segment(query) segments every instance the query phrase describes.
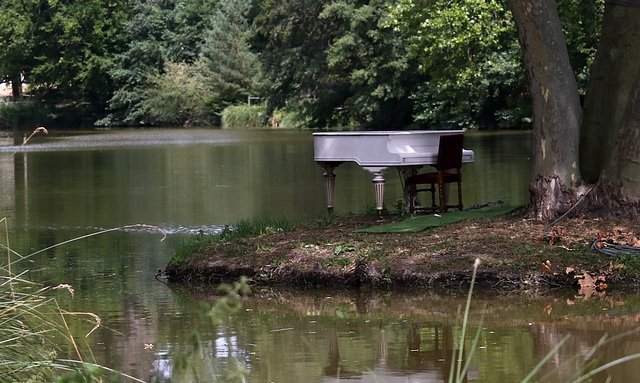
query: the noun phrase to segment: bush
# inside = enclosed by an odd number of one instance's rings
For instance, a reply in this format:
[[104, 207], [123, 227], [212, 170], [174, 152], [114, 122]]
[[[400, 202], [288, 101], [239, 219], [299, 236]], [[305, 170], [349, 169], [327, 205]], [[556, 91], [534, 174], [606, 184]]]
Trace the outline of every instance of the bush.
[[273, 111], [272, 117], [268, 120], [271, 127], [278, 128], [297, 128], [305, 125], [305, 121], [303, 116], [298, 112], [294, 110], [284, 109], [278, 109]]
[[141, 104], [142, 110], [146, 113], [147, 123], [163, 125], [184, 126], [207, 125], [213, 120], [213, 114], [207, 103], [207, 96], [210, 92], [206, 86], [194, 72], [192, 67], [183, 63], [166, 63], [165, 73], [157, 73], [149, 77], [150, 87], [145, 90], [145, 97]]
[[245, 105], [237, 105], [233, 106], [230, 106], [224, 109], [222, 113], [222, 129], [245, 128], [259, 128], [267, 126], [267, 119], [266, 108], [262, 105], [253, 106]]
[[25, 101], [26, 102], [10, 103], [0, 103], [0, 128], [11, 128], [20, 127], [24, 124], [30, 123], [34, 125], [37, 125], [49, 120], [48, 111], [41, 105], [35, 102]]

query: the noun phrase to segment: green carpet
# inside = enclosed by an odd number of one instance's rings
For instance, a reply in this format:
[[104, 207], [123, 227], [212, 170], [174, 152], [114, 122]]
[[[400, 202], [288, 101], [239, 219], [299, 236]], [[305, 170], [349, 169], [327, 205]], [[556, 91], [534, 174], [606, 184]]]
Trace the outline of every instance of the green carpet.
[[386, 224], [356, 231], [366, 233], [407, 233], [423, 231], [423, 230], [469, 219], [490, 217], [497, 216], [509, 213], [519, 208], [511, 206], [500, 206], [464, 211], [457, 211], [436, 215], [432, 214], [419, 216], [410, 217], [402, 221], [394, 223]]

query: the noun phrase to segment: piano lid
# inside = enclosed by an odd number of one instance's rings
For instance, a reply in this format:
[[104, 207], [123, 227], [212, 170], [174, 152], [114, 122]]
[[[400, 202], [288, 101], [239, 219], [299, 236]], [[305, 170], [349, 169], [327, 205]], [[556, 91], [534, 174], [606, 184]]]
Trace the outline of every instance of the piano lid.
[[[314, 162], [355, 162], [361, 166], [397, 166], [436, 164], [440, 135], [464, 133], [464, 130], [439, 130], [437, 131], [384, 131], [362, 132], [323, 132], [313, 133], [314, 139]], [[470, 150], [463, 150], [463, 163], [474, 162], [474, 153]]]

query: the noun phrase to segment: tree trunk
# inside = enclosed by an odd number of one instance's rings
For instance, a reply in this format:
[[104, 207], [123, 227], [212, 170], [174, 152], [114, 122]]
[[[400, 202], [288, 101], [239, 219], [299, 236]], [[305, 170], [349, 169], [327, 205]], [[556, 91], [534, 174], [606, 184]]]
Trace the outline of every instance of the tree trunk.
[[601, 35], [596, 57], [591, 69], [590, 82], [586, 94], [580, 143], [580, 168], [583, 179], [591, 183], [597, 182], [607, 162], [618, 133], [634, 85], [640, 70], [640, 8], [606, 4], [605, 8]]
[[22, 83], [21, 74], [17, 73], [12, 76], [11, 80], [12, 88], [12, 95], [13, 101], [20, 101], [22, 98]]
[[558, 216], [570, 208], [582, 192], [578, 158], [578, 149], [581, 118], [581, 109], [577, 85], [570, 63], [565, 41], [557, 11], [555, 0], [507, 0], [514, 17], [529, 79], [533, 110], [534, 149], [533, 153], [534, 165], [532, 183], [530, 187], [532, 213], [539, 219], [548, 219]]
[[591, 198], [592, 205], [598, 210], [600, 216], [629, 218], [635, 220], [640, 219], [640, 80], [639, 73], [633, 83], [626, 108], [611, 153], [610, 159], [606, 162], [602, 174], [599, 189], [595, 196]]

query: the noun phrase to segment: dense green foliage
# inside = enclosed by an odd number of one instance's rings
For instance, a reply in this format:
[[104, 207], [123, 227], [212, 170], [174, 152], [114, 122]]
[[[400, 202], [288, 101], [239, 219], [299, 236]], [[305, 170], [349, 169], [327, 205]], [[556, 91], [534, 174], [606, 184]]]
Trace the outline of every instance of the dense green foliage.
[[212, 120], [211, 110], [206, 105], [208, 90], [192, 66], [182, 63], [166, 62], [163, 73], [157, 72], [153, 75], [148, 76], [148, 86], [144, 91], [140, 104], [141, 109], [145, 111], [145, 117], [156, 123], [160, 123], [168, 125], [198, 125]]
[[529, 101], [526, 95], [526, 77], [521, 63], [520, 52], [511, 16], [501, 1], [469, 0], [456, 2], [424, 0], [399, 0], [399, 5], [394, 12], [395, 22], [409, 42], [408, 54], [419, 62], [419, 71], [429, 76], [428, 80], [420, 84], [418, 91], [412, 95], [418, 106], [416, 119], [427, 124], [445, 127], [460, 127], [475, 128], [479, 127], [504, 128], [521, 126], [524, 118], [530, 115]]
[[[316, 128], [343, 126], [366, 129], [396, 129], [409, 127], [490, 129], [527, 127], [531, 114], [526, 80], [512, 16], [501, 0], [461, 0], [453, 2], [437, 0], [200, 0], [92, 0], [80, 3], [67, 0], [6, 0], [0, 6], [0, 75], [3, 82], [19, 83], [21, 77], [36, 100], [50, 106], [71, 105], [88, 109], [100, 125], [188, 125], [219, 124], [224, 107], [246, 103], [249, 96], [267, 98], [267, 113], [294, 113], [303, 124]], [[582, 91], [586, 88], [590, 66], [595, 53], [603, 6], [602, 0], [558, 0], [558, 5], [572, 62]]]
[[222, 128], [258, 128], [266, 126], [267, 118], [265, 107], [261, 105], [233, 105], [223, 109], [221, 123]]
[[126, 43], [126, 38], [122, 26], [124, 21], [130, 17], [130, 10], [125, 0], [92, 0], [80, 2], [67, 1], [7, 0], [0, 4], [0, 75], [4, 80], [14, 81], [23, 77], [25, 82], [30, 86], [30, 92], [40, 100], [50, 105], [63, 102], [79, 105], [85, 104], [95, 111], [103, 110], [113, 88], [113, 82], [108, 72], [114, 67], [113, 56], [121, 51]]
[[[135, 0], [132, 7], [133, 18], [125, 24], [125, 30], [128, 34], [129, 42], [126, 50], [115, 57], [116, 65], [110, 73], [116, 84], [110, 103], [110, 115], [99, 121], [99, 125], [109, 125], [172, 124], [179, 124], [191, 119], [198, 119], [201, 115], [191, 116], [177, 121], [173, 119], [168, 121], [163, 117], [173, 114], [173, 110], [153, 110], [154, 105], [161, 107], [166, 104], [161, 100], [153, 99], [148, 103], [143, 102], [148, 98], [152, 98], [164, 90], [158, 84], [166, 79], [177, 84], [189, 71], [176, 69], [180, 67], [167, 67], [168, 63], [192, 63], [199, 54], [201, 40], [200, 36], [205, 26], [204, 15], [210, 13], [212, 8], [212, 0], [189, 0], [185, 1], [171, 0], [151, 1]], [[191, 90], [185, 85], [187, 91], [195, 91], [200, 85]]]

